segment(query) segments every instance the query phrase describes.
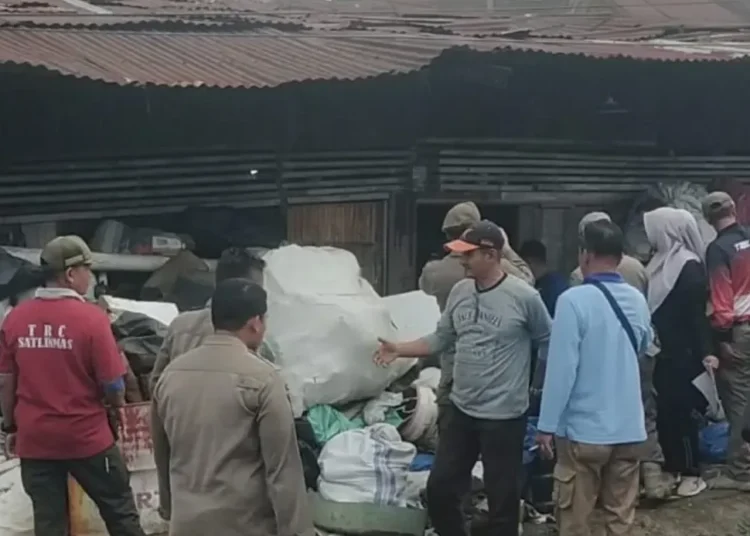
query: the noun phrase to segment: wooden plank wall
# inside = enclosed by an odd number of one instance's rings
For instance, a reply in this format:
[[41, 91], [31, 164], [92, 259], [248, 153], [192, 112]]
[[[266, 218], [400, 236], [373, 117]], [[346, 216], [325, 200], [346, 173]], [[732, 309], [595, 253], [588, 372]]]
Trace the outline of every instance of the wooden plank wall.
[[362, 268], [362, 274], [379, 293], [383, 294], [385, 283], [385, 247], [384, 224], [385, 204], [382, 200], [372, 202], [328, 203], [308, 205], [289, 205], [287, 212], [287, 240], [301, 245], [332, 246], [351, 251], [357, 258]]
[[387, 239], [387, 280], [385, 286], [386, 293], [390, 295], [415, 290], [414, 282], [416, 278], [416, 235], [417, 223], [415, 198], [412, 193], [394, 194], [388, 202]]

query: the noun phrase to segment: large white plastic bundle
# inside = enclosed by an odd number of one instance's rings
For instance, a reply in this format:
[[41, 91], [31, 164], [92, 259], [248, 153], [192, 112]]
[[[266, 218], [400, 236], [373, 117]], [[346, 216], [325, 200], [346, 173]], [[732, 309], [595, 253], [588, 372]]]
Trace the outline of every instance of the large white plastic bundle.
[[32, 502], [25, 492], [22, 485], [20, 467], [17, 460], [2, 462], [0, 478], [0, 536], [34, 536]]
[[398, 334], [385, 303], [360, 274], [360, 268], [354, 255], [347, 251], [334, 248], [289, 245], [269, 252], [263, 257], [267, 264], [264, 281], [268, 296], [268, 307], [266, 340], [287, 383], [296, 415], [315, 404], [334, 404], [376, 397], [391, 383], [414, 365], [415, 359], [402, 359], [385, 368], [376, 366], [371, 359], [380, 338], [396, 339]]

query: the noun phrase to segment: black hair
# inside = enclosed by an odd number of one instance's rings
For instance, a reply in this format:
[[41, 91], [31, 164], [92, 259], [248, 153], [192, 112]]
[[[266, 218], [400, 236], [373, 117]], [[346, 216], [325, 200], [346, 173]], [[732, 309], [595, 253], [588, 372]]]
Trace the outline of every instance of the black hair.
[[545, 245], [540, 240], [528, 240], [522, 244], [518, 252], [521, 257], [525, 259], [532, 259], [546, 264], [547, 259], [547, 250]]
[[216, 282], [217, 284], [228, 279], [235, 278], [250, 278], [252, 270], [261, 271], [265, 268], [265, 261], [249, 252], [246, 248], [237, 247], [233, 247], [223, 251], [218, 262], [216, 272]]
[[218, 283], [211, 300], [211, 319], [215, 330], [238, 331], [252, 318], [265, 315], [267, 311], [267, 296], [265, 291], [260, 285], [244, 278], [231, 278]]
[[580, 247], [593, 255], [601, 257], [610, 257], [618, 259], [622, 258], [624, 251], [624, 236], [622, 231], [619, 226], [612, 222], [607, 220], [599, 220], [587, 224], [583, 230]]

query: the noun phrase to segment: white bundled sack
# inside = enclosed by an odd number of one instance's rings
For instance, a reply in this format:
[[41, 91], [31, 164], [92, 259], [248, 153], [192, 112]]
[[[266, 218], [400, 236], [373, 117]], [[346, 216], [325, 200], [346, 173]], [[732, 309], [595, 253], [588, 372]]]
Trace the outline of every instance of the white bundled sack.
[[2, 462], [2, 474], [0, 474], [0, 536], [33, 536], [34, 532], [32, 502], [23, 489], [21, 478], [21, 473], [18, 459]]
[[436, 298], [425, 293], [420, 290], [384, 297], [382, 300], [391, 316], [392, 321], [397, 329], [397, 342], [411, 341], [433, 333], [440, 318], [440, 311]]
[[371, 503], [380, 505], [406, 507], [413, 502], [413, 497], [409, 490], [408, 482], [409, 468], [416, 453], [414, 445], [403, 441], [398, 431], [394, 426], [380, 423], [363, 429], [352, 430], [340, 433], [327, 442], [323, 448], [319, 457], [320, 474], [319, 483], [319, 493], [325, 499], [338, 502]]
[[360, 268], [354, 254], [341, 249], [290, 245], [269, 252], [263, 257], [267, 264], [264, 276], [268, 299], [267, 331], [266, 340], [287, 383], [296, 415], [315, 404], [335, 404], [376, 397], [390, 384], [405, 373], [417, 360], [402, 359], [385, 368], [376, 366], [371, 359], [378, 345], [378, 337], [395, 340], [397, 333], [386, 306], [371, 286], [360, 274]]

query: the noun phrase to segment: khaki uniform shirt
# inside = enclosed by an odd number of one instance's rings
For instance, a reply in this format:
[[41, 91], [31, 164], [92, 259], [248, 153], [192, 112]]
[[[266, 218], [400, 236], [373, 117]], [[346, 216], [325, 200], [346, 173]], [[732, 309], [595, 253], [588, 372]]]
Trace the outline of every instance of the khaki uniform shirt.
[[[445, 309], [448, 296], [454, 285], [466, 277], [465, 269], [461, 263], [461, 254], [449, 254], [443, 258], [426, 263], [419, 280], [419, 288], [427, 294], [435, 296], [438, 302], [441, 312]], [[530, 284], [534, 285], [534, 277], [527, 263], [511, 248], [507, 247], [503, 252], [501, 267], [505, 272], [520, 278]], [[453, 379], [453, 349], [443, 352], [440, 359], [441, 375], [437, 395], [437, 404], [447, 404]]]
[[[645, 268], [642, 263], [633, 257], [624, 255], [617, 269], [618, 272], [628, 284], [636, 288], [646, 295], [648, 284], [648, 279]], [[569, 282], [571, 287], [579, 285], [583, 282], [583, 276], [580, 267], [578, 267], [571, 272]]]
[[[177, 357], [200, 346], [206, 338], [214, 334], [214, 329], [212, 324], [210, 306], [197, 311], [190, 311], [182, 313], [175, 318], [169, 327], [167, 334], [157, 355], [150, 378], [149, 387], [152, 392], [162, 373], [169, 363]], [[273, 356], [268, 346], [264, 343], [259, 350], [259, 354], [266, 360], [273, 362]]]
[[216, 334], [206, 338], [201, 346], [182, 355], [163, 371], [154, 389], [152, 404], [152, 430], [161, 504], [165, 514], [171, 514], [170, 536], [312, 536], [314, 531], [306, 493], [303, 470], [296, 439], [293, 416], [284, 384], [272, 365], [252, 354], [239, 339], [227, 334]]

